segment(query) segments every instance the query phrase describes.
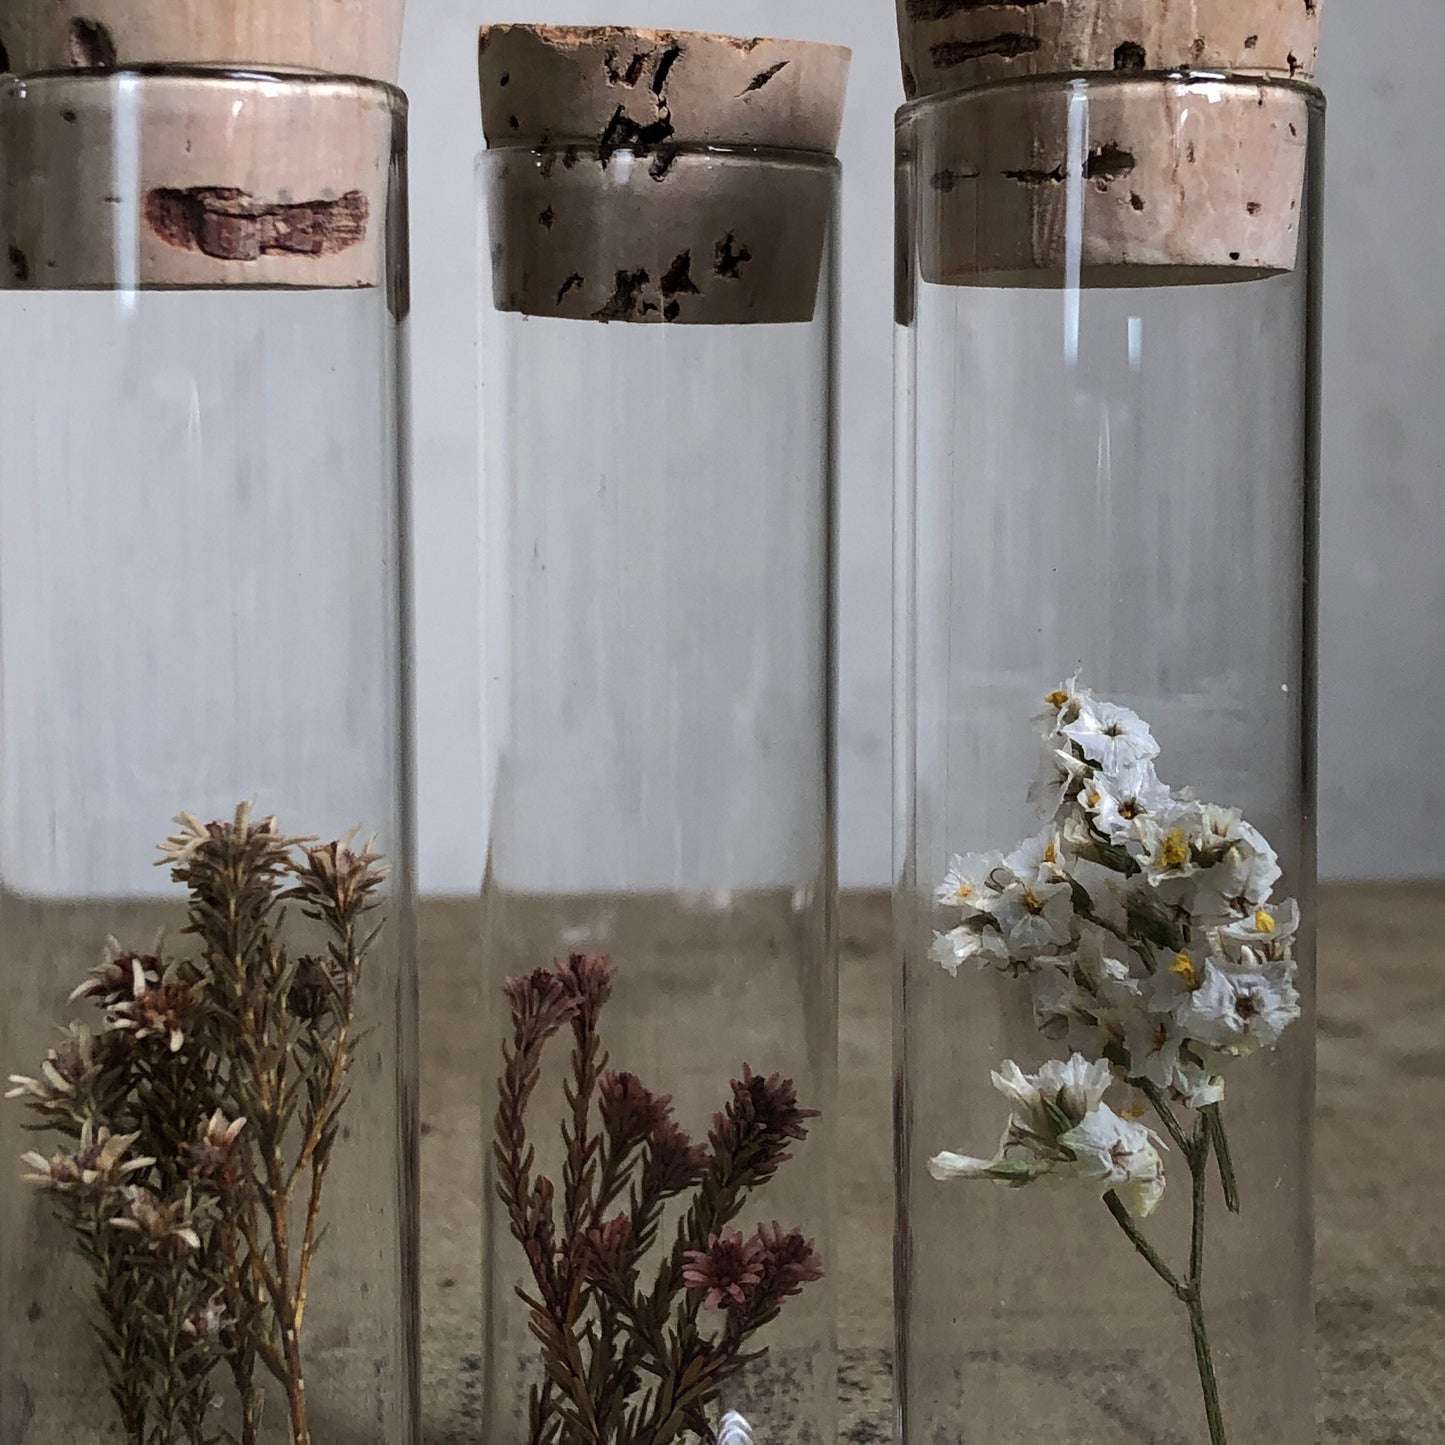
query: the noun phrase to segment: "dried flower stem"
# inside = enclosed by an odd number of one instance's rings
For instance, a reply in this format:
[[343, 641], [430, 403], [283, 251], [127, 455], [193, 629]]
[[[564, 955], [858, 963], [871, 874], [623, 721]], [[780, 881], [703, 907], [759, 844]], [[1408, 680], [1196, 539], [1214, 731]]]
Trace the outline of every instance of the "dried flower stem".
[[1212, 1140], [1223, 1136], [1224, 1126], [1217, 1110], [1201, 1111], [1192, 1139], [1184, 1135], [1163, 1096], [1153, 1101], [1166, 1127], [1180, 1144], [1191, 1174], [1191, 1235], [1189, 1271], [1182, 1280], [1159, 1255], [1116, 1193], [1110, 1190], [1103, 1198], [1108, 1211], [1142, 1257], [1188, 1310], [1192, 1340], [1211, 1445], [1227, 1445], [1227, 1435], [1203, 1302], [1203, 1278], [1206, 1236], [1205, 1224], [1207, 1187]]
[[[671, 1120], [670, 1099], [650, 1093], [632, 1074], [607, 1073], [598, 1024], [614, 978], [607, 960], [574, 954], [567, 962], [506, 984], [512, 1011], [512, 1037], [504, 1043], [494, 1150], [498, 1194], [530, 1267], [531, 1285], [517, 1287], [542, 1351], [543, 1380], [530, 1391], [529, 1414], [531, 1445], [671, 1445], [686, 1432], [710, 1440], [707, 1412], [726, 1380], [753, 1357], [742, 1350], [751, 1335], [777, 1317], [784, 1301], [822, 1274], [810, 1241], [776, 1226], [747, 1241], [726, 1227], [783, 1163], [814, 1112], [799, 1107], [790, 1081], [743, 1072], [725, 1109], [715, 1118], [707, 1149], [693, 1145]], [[538, 1085], [545, 1044], [569, 1024], [574, 1045], [564, 1086], [562, 1232], [558, 1239], [552, 1181], [533, 1173], [535, 1153], [527, 1138], [526, 1113]], [[643, 1261], [656, 1241], [666, 1201], [696, 1190], [650, 1290], [638, 1283]], [[698, 1321], [703, 1299], [727, 1305], [720, 1331], [705, 1337]], [[625, 1193], [629, 1206], [609, 1220], [606, 1213]]]
[[[286, 1395], [292, 1445], [310, 1445], [301, 1331], [322, 1217], [324, 1187], [358, 1039], [354, 1012], [363, 964], [380, 931], [362, 926], [386, 873], [369, 845], [353, 850], [349, 839], [318, 846], [281, 834], [274, 819], [253, 820], [244, 804], [231, 821], [206, 824], [184, 814], [161, 859], [189, 892], [188, 931], [199, 939], [199, 957], [171, 961], [113, 950], [76, 993], [102, 1008], [106, 1026], [99, 1036], [76, 1024], [64, 1049], [52, 1051], [39, 1079], [15, 1077], [13, 1094], [77, 1147], [52, 1159], [27, 1154], [30, 1178], [54, 1192], [97, 1279], [100, 1336], [127, 1445], [212, 1445], [213, 1376], [223, 1361], [235, 1390], [241, 1430], [232, 1445], [258, 1445], [265, 1394], [257, 1366], [272, 1375]], [[293, 957], [279, 942], [285, 901], [294, 899], [327, 938], [325, 958]]]

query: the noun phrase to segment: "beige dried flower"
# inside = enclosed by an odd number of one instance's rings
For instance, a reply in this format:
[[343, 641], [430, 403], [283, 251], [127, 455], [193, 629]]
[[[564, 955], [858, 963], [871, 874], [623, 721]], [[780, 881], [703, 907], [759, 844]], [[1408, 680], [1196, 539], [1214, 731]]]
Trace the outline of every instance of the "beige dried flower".
[[189, 1191], [182, 1197], [165, 1202], [151, 1190], [142, 1186], [130, 1185], [124, 1188], [125, 1211], [109, 1220], [113, 1227], [141, 1235], [156, 1247], [174, 1243], [190, 1250], [200, 1250], [201, 1240], [193, 1221], [193, 1205]]
[[121, 1187], [129, 1174], [149, 1167], [156, 1162], [154, 1158], [142, 1157], [126, 1160], [124, 1156], [138, 1138], [138, 1134], [115, 1135], [106, 1127], [94, 1128], [90, 1121], [85, 1122], [76, 1148], [72, 1151], [62, 1151], [48, 1158], [34, 1151], [20, 1156], [30, 1172], [23, 1176], [26, 1182], [63, 1194], [91, 1194]]

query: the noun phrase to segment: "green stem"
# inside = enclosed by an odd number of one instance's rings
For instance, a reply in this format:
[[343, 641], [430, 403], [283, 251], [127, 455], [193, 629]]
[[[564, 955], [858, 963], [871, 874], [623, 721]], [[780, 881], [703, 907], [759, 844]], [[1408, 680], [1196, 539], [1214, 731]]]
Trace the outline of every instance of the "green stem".
[[1206, 1107], [1202, 1112], [1215, 1153], [1226, 1205], [1230, 1212], [1237, 1214], [1241, 1212], [1241, 1203], [1238, 1186], [1220, 1106], [1216, 1104]]
[[1151, 1086], [1143, 1085], [1171, 1133], [1177, 1136], [1191, 1173], [1192, 1220], [1188, 1279], [1181, 1280], [1147, 1240], [1115, 1191], [1105, 1193], [1104, 1202], [1113, 1218], [1141, 1256], [1186, 1307], [1189, 1315], [1192, 1339], [1211, 1445], [1228, 1445], [1222, 1407], [1203, 1304], [1202, 1285], [1205, 1250], [1205, 1212], [1212, 1127], [1207, 1119], [1200, 1118], [1193, 1140], [1185, 1137], [1162, 1095], [1155, 1099]]

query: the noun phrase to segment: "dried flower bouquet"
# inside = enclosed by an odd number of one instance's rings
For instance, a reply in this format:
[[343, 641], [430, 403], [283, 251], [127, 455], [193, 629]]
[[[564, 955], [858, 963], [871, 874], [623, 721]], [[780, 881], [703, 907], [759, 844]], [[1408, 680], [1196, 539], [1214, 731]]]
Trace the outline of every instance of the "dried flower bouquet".
[[[1067, 1045], [1072, 1054], [1027, 1073], [1010, 1059], [991, 1077], [1011, 1109], [998, 1150], [990, 1159], [941, 1152], [929, 1164], [936, 1179], [990, 1179], [1018, 1188], [1045, 1178], [1082, 1180], [1100, 1191], [1113, 1221], [1187, 1311], [1211, 1445], [1228, 1445], [1203, 1299], [1208, 1185], [1213, 1162], [1228, 1210], [1242, 1210], [1222, 1109], [1227, 1071], [1241, 1057], [1272, 1047], [1301, 1013], [1293, 942], [1301, 919], [1297, 904], [1272, 897], [1282, 873], [1274, 849], [1240, 813], [1167, 788], [1154, 769], [1160, 749], [1145, 721], [1129, 709], [1098, 699], [1072, 679], [1046, 700], [1043, 768], [1030, 794], [1045, 821], [1043, 831], [1011, 852], [956, 857], [936, 895], [939, 904], [962, 914], [956, 927], [936, 935], [931, 956], [953, 975], [966, 960], [1012, 974], [1031, 988], [1035, 1019], [1043, 1035]], [[1175, 1267], [1153, 1246], [1140, 1223], [1156, 1210], [1165, 1190], [1166, 1135], [1189, 1170], [1192, 1220], [1187, 1267]], [[1116, 1083], [1139, 1091], [1164, 1135], [1104, 1101]]]
[[[284, 1392], [292, 1445], [310, 1445], [302, 1341], [312, 1267], [321, 1239], [324, 1184], [338, 1134], [358, 1037], [355, 1007], [364, 964], [381, 928], [369, 921], [385, 871], [372, 848], [285, 836], [274, 818], [254, 819], [244, 804], [230, 821], [205, 824], [183, 813], [159, 860], [189, 892], [188, 927], [197, 945], [192, 955], [129, 953], [111, 940], [102, 962], [71, 996], [100, 1008], [98, 1031], [76, 1020], [35, 1078], [13, 1075], [9, 1095], [30, 1108], [35, 1127], [66, 1141], [53, 1155], [25, 1154], [28, 1180], [51, 1194], [96, 1280], [98, 1334], [126, 1445], [257, 1445], [269, 1378]], [[287, 900], [322, 928], [325, 952], [294, 957], [279, 941]], [[237, 1430], [217, 1425], [220, 1383], [230, 1378]]]
[[[513, 1031], [504, 1049], [495, 1145], [497, 1191], [530, 1267], [530, 1284], [517, 1287], [540, 1347], [544, 1378], [531, 1391], [529, 1445], [665, 1445], [687, 1437], [713, 1441], [709, 1412], [729, 1378], [766, 1351], [746, 1347], [800, 1290], [823, 1275], [812, 1241], [773, 1222], [746, 1237], [732, 1226], [754, 1192], [771, 1180], [818, 1111], [800, 1107], [791, 1080], [742, 1070], [704, 1145], [693, 1143], [673, 1120], [670, 1097], [653, 1093], [633, 1074], [608, 1070], [598, 1025], [615, 977], [607, 959], [575, 954], [567, 961], [506, 982]], [[572, 1039], [561, 1130], [564, 1158], [560, 1201], [553, 1181], [536, 1172], [526, 1119], [547, 1042], [566, 1028]], [[689, 1196], [670, 1246], [653, 1255], [669, 1202]], [[704, 1310], [719, 1315], [715, 1325], [703, 1319]]]

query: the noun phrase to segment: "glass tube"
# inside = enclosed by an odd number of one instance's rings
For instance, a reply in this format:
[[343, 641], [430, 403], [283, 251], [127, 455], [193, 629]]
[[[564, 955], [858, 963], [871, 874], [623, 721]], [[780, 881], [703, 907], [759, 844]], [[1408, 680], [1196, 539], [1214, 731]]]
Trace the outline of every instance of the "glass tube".
[[[415, 1027], [405, 539], [405, 98], [387, 86], [315, 75], [158, 69], [7, 78], [0, 87], [0, 213], [9, 258], [0, 303], [0, 877], [0, 1073], [20, 1076], [0, 1115], [0, 1437], [9, 1445], [113, 1441], [410, 1442], [417, 1438]], [[64, 1157], [89, 1146], [96, 1175], [78, 1180]], [[22, 1150], [43, 1154], [26, 1171], [60, 1181], [48, 1188], [19, 1179]], [[93, 1031], [88, 1044], [56, 1034], [72, 1018]], [[89, 997], [66, 999], [98, 967]]]
[[[899, 118], [896, 1058], [898, 1077], [897, 1390], [905, 1442], [1250, 1442], [1301, 1445], [1312, 1439], [1312, 1169], [1318, 206], [1323, 101], [1307, 86], [1227, 77], [1141, 75], [988, 84], [904, 108]], [[1060, 1094], [1058, 1078], [1002, 1098], [989, 1076], [1012, 1059], [1027, 1075], [1077, 1054], [1113, 1078], [1102, 1115], [1086, 1091]], [[1225, 1079], [1216, 1135], [1207, 1085]], [[1199, 1173], [1200, 1258], [1190, 1258]], [[1203, 1331], [1215, 1380], [1204, 1385]], [[1227, 1140], [1234, 1183], [1217, 1156]]]
[[[834, 283], [832, 244], [838, 168], [830, 156], [681, 145], [667, 148], [665, 188], [647, 173], [658, 159], [560, 146], [490, 150], [479, 167], [485, 285], [481, 311], [492, 695], [490, 843], [483, 902], [490, 1059], [510, 1031], [502, 983], [575, 954], [609, 956], [615, 982], [600, 1032], [611, 1063], [670, 1099], [675, 1122], [700, 1145], [747, 1071], [792, 1081], [800, 1107], [819, 1110], [772, 1181], [745, 1195], [733, 1225], [743, 1236], [773, 1221], [810, 1239], [825, 1268], [754, 1340], [767, 1353], [727, 1381], [705, 1420], [728, 1441], [832, 1441], [835, 1403], [831, 1131], [836, 1066], [835, 873], [831, 780]], [[644, 237], [671, 193], [738, 198], [793, 227], [790, 260], [774, 275], [759, 243], [719, 233], [719, 249], [690, 253], [695, 285], [667, 287], [658, 268], [622, 274], [602, 314], [564, 314], [574, 297], [537, 281], [529, 245], [547, 178], [592, 188], [595, 220], [576, 272], [611, 276], [612, 217], [638, 217]], [[499, 1158], [487, 1181], [485, 1438], [495, 1443], [537, 1441], [538, 1351], [515, 1287], [534, 1288], [498, 1189]], [[561, 1080], [569, 1045], [557, 1044], [531, 1108], [538, 1169], [560, 1184]], [[668, 1204], [658, 1246], [639, 1263], [640, 1288], [657, 1286], [693, 1187]], [[722, 1333], [723, 1318], [692, 1287], [679, 1292], [706, 1340]], [[655, 1408], [646, 1373], [632, 1403]], [[751, 261], [759, 270], [741, 287], [735, 272]]]

